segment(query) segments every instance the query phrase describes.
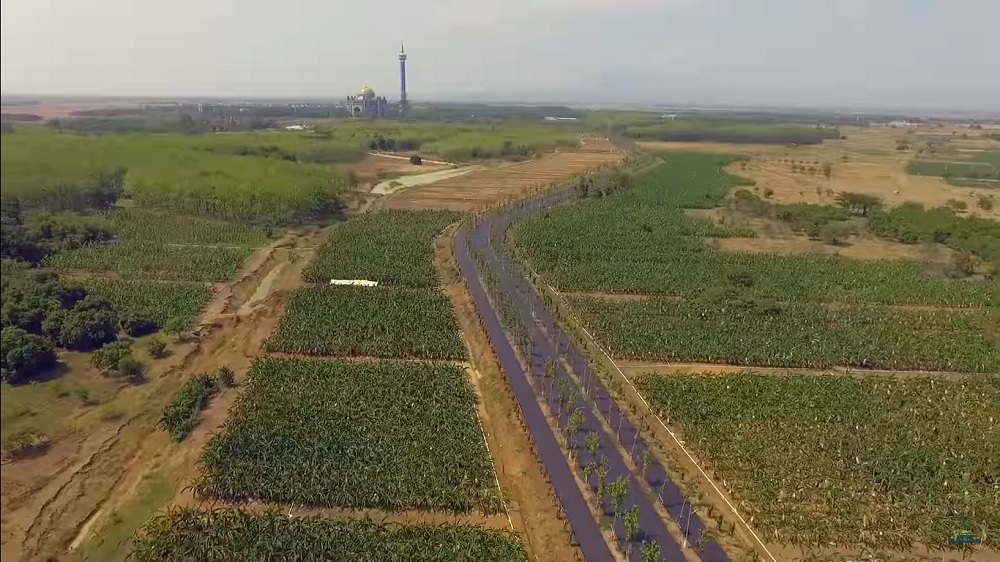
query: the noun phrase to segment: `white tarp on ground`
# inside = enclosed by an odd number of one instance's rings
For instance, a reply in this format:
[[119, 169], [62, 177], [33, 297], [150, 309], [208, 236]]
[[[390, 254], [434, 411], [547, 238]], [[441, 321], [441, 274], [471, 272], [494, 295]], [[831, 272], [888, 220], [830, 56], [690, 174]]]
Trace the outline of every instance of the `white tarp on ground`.
[[337, 285], [360, 286], [364, 286], [373, 287], [378, 285], [378, 281], [362, 280], [348, 280], [330, 279], [330, 285]]

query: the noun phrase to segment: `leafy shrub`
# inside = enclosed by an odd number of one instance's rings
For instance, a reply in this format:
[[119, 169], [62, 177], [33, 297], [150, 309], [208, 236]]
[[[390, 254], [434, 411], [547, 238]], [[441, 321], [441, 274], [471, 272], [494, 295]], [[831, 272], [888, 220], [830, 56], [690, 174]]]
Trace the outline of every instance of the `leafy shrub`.
[[223, 366], [216, 372], [216, 379], [219, 385], [223, 387], [231, 387], [235, 386], [234, 371], [228, 366]]
[[0, 357], [3, 383], [18, 384], [27, 380], [54, 366], [56, 362], [56, 357], [52, 343], [47, 339], [18, 328], [10, 326], [4, 328], [0, 334], [0, 339], [2, 350]]
[[837, 200], [840, 205], [849, 211], [853, 215], [865, 217], [869, 216], [883, 207], [883, 201], [878, 197], [866, 194], [847, 192], [842, 192], [837, 195]]
[[986, 196], [980, 196], [977, 202], [977, 206], [982, 209], [988, 211], [993, 209], [993, 201], [990, 197]]
[[119, 325], [122, 330], [130, 336], [137, 337], [150, 334], [156, 331], [158, 327], [155, 322], [141, 315], [131, 312], [122, 312], [119, 317]]
[[835, 245], [842, 243], [853, 233], [853, 229], [850, 224], [841, 222], [832, 222], [823, 226], [819, 233], [819, 238], [824, 242], [828, 244]]
[[96, 368], [106, 371], [116, 369], [121, 359], [132, 355], [131, 348], [129, 342], [116, 342], [107, 345], [93, 352], [90, 357], [91, 364]]
[[166, 344], [161, 338], [154, 338], [147, 341], [146, 348], [149, 355], [154, 358], [163, 358], [166, 354]]
[[947, 202], [948, 206], [954, 209], [959, 211], [967, 209], [967, 202], [955, 199], [949, 199]]

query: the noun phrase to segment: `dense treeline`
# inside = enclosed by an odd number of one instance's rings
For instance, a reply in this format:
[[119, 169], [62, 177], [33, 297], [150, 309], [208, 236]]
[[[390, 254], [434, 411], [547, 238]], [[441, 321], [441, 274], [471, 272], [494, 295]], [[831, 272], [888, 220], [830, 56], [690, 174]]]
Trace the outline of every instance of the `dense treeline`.
[[125, 313], [120, 314], [107, 300], [89, 295], [82, 286], [61, 281], [56, 274], [25, 271], [15, 264], [5, 260], [3, 268], [0, 313], [0, 323], [3, 331], [2, 370], [3, 381], [14, 384], [27, 381], [55, 365], [55, 348], [89, 351], [99, 348], [117, 339], [119, 330], [133, 336], [143, 335], [157, 329], [154, 322]]
[[870, 230], [883, 237], [910, 244], [929, 242], [941, 243], [960, 251], [970, 252], [990, 263], [995, 271], [1000, 272], [1000, 222], [973, 216], [959, 216], [954, 210], [946, 208], [925, 209], [921, 204], [908, 203], [888, 211], [877, 214], [870, 219], [868, 226]]
[[111, 231], [81, 217], [43, 215], [32, 217], [26, 225], [19, 200], [0, 200], [2, 212], [2, 223], [0, 227], [0, 258], [24, 261], [36, 266], [40, 264], [49, 256], [60, 251], [79, 248], [87, 244], [105, 242], [112, 238]]

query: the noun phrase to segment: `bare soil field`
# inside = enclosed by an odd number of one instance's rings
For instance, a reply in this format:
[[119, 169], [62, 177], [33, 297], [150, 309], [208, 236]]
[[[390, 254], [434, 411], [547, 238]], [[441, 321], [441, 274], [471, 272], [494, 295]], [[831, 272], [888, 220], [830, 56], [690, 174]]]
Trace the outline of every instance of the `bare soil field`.
[[355, 173], [362, 184], [372, 184], [377, 183], [379, 179], [387, 175], [405, 175], [427, 173], [449, 168], [445, 165], [426, 163], [419, 165], [412, 164], [406, 159], [373, 154], [369, 154], [359, 162], [343, 166], [344, 169]]
[[[965, 202], [969, 214], [1000, 219], [1000, 204], [990, 210], [983, 210], [977, 206], [979, 196], [998, 198], [998, 191], [987, 188], [956, 187], [940, 178], [908, 175], [906, 167], [916, 154], [915, 150], [896, 150], [897, 142], [905, 137], [917, 138], [932, 134], [952, 139], [951, 130], [916, 127], [912, 136], [902, 129], [845, 127], [840, 130], [846, 139], [825, 141], [821, 144], [800, 146], [682, 142], [649, 142], [640, 144], [649, 150], [748, 154], [750, 160], [731, 164], [729, 172], [756, 180], [757, 192], [761, 194], [770, 189], [770, 200], [779, 203], [803, 203], [832, 204], [838, 192], [856, 192], [878, 196], [891, 206], [909, 202], [917, 202], [929, 207], [944, 207], [952, 200]], [[961, 139], [961, 143], [977, 143], [981, 148], [1000, 147], [1000, 142], [983, 139]], [[826, 162], [832, 166], [830, 177], [825, 177], [821, 168]], [[799, 171], [793, 171], [792, 165], [799, 167]]]
[[715, 248], [723, 251], [741, 253], [766, 253], [786, 255], [838, 255], [848, 258], [862, 260], [911, 260], [947, 264], [954, 252], [948, 248], [940, 245], [916, 245], [865, 237], [853, 236], [835, 246], [818, 240], [811, 240], [804, 236], [784, 235], [749, 238], [722, 238], [712, 239], [711, 243]]
[[127, 100], [120, 101], [41, 101], [40, 103], [28, 105], [4, 106], [0, 107], [4, 113], [23, 113], [39, 115], [45, 120], [70, 117], [73, 112], [96, 109], [121, 108], [138, 108], [140, 103]]
[[401, 209], [441, 209], [461, 211], [472, 211], [485, 208], [504, 200], [548, 188], [552, 183], [564, 181], [575, 175], [619, 161], [623, 155], [606, 139], [583, 139], [579, 148], [569, 151], [556, 151], [534, 160], [480, 169], [460, 176], [402, 191], [391, 196], [382, 202], [383, 207]]

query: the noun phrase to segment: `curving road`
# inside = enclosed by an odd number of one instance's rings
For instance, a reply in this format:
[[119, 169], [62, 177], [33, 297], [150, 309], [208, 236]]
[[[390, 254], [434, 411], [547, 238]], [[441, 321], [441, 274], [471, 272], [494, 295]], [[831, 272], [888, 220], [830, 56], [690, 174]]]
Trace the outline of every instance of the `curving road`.
[[[728, 562], [728, 558], [716, 542], [701, 540], [706, 527], [655, 458], [645, 465], [644, 453], [650, 449], [591, 368], [587, 360], [545, 307], [544, 302], [504, 247], [505, 234], [517, 220], [575, 197], [573, 189], [565, 188], [506, 207], [497, 214], [484, 216], [468, 234], [463, 228], [455, 238], [455, 253], [489, 336], [506, 373], [550, 479], [568, 517], [576, 539], [588, 562], [611, 560], [612, 555], [604, 539], [541, 406], [544, 402], [557, 427], [567, 432], [570, 411], [579, 410], [583, 416], [573, 460], [582, 481], [582, 467], [607, 458], [607, 483], [623, 477], [629, 482], [629, 493], [622, 505], [622, 511], [638, 507], [640, 532], [635, 542], [657, 541], [665, 560], [684, 560], [682, 548], [668, 531], [653, 502], [660, 502], [690, 542], [700, 544], [699, 555], [704, 562]], [[595, 460], [581, 443], [590, 432], [599, 435], [601, 445]], [[615, 521], [615, 534], [623, 545], [626, 534], [621, 518]], [[598, 476], [592, 475], [587, 483], [597, 497]], [[613, 514], [613, 503], [608, 497], [602, 506], [606, 515]], [[638, 483], [641, 478], [657, 495], [651, 498]], [[632, 548], [632, 560], [641, 560], [641, 548]], [[633, 473], [621, 451], [630, 456], [637, 470]], [[550, 377], [543, 376], [543, 364], [550, 363]], [[530, 366], [526, 373], [515, 347]]]

